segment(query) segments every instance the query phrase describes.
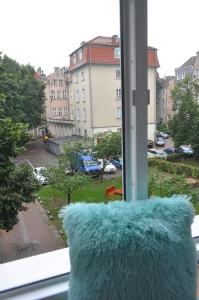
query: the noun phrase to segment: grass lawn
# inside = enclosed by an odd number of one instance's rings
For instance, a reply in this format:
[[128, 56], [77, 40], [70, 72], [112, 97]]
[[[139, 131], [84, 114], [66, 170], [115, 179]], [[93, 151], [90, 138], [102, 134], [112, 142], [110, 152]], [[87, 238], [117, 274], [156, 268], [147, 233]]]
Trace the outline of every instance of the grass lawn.
[[[121, 177], [117, 178], [109, 179], [104, 179], [102, 183], [99, 179], [94, 179], [85, 186], [78, 189], [73, 193], [72, 198], [72, 203], [81, 202], [86, 202], [88, 203], [93, 202], [98, 203], [107, 201], [104, 194], [105, 189], [109, 186], [114, 185], [118, 188], [122, 188], [122, 181]], [[50, 220], [60, 231], [62, 228], [62, 223], [58, 216], [61, 208], [65, 206], [67, 202], [65, 195], [60, 191], [56, 190], [55, 193], [55, 199], [53, 195], [53, 190], [51, 186], [43, 186], [38, 193], [38, 197], [39, 196], [45, 209], [50, 212], [50, 215], [54, 218]], [[121, 196], [115, 196], [114, 199], [121, 199]]]
[[189, 165], [190, 166], [199, 168], [199, 161], [192, 158], [187, 158], [189, 159], [182, 160], [180, 163], [182, 164]]
[[[148, 172], [149, 176], [148, 185], [149, 196], [154, 196], [169, 197], [175, 194], [186, 194], [191, 196], [197, 214], [199, 214], [199, 188], [195, 187], [192, 183], [188, 183], [186, 179], [183, 175], [179, 175], [171, 174], [167, 172], [163, 172], [159, 170], [155, 167], [150, 167]], [[107, 201], [104, 194], [105, 188], [111, 185], [115, 185], [117, 189], [122, 187], [122, 178], [121, 177], [117, 178], [109, 179], [104, 179], [102, 183], [99, 179], [94, 179], [86, 185], [78, 189], [73, 193], [72, 198], [72, 203], [81, 202], [86, 202], [88, 203], [93, 202], [98, 203]], [[62, 223], [58, 216], [61, 209], [63, 207], [67, 204], [66, 196], [60, 191], [55, 190], [55, 199], [53, 193], [53, 189], [49, 186], [45, 186], [38, 192], [38, 196], [39, 196], [45, 209], [49, 212], [53, 219], [48, 222], [52, 222], [56, 226], [58, 230], [62, 230]], [[118, 197], [114, 197], [114, 200], [122, 198]]]

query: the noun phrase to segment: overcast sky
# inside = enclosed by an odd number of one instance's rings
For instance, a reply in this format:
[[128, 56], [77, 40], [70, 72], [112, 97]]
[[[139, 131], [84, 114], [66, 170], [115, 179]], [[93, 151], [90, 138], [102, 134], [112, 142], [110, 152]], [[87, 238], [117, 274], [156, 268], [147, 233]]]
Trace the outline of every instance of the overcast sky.
[[[67, 66], [69, 62], [69, 54], [75, 50], [79, 46], [82, 41], [87, 41], [99, 35], [110, 36], [115, 34], [119, 34], [119, 0], [31, 0], [0, 0], [1, 17], [0, 18], [0, 51], [21, 63], [25, 64], [29, 63], [36, 68], [41, 66], [45, 73], [50, 74], [55, 66]], [[161, 76], [174, 74], [174, 69], [182, 64], [199, 50], [198, 20], [199, 6], [199, 0], [148, 0], [148, 45], [158, 48], [158, 54], [160, 65], [159, 72]]]

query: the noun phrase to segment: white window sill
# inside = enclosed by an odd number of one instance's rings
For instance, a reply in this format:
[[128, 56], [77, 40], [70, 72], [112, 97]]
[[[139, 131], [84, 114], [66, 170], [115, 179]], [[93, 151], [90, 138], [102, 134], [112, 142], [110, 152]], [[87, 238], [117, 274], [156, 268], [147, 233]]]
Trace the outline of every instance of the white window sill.
[[48, 299], [61, 299], [60, 297], [64, 296], [67, 300], [67, 294], [69, 279], [70, 267], [69, 252], [69, 248], [64, 248], [66, 249], [62, 249], [26, 258], [6, 263], [0, 265], [0, 299], [13, 299], [17, 300], [38, 299], [44, 299], [48, 296]]

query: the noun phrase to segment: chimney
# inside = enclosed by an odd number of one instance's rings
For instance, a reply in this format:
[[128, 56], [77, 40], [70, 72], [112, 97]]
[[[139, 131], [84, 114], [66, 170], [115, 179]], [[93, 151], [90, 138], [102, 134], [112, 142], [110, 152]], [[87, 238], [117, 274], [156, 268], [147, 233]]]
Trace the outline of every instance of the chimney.
[[112, 43], [114, 44], [118, 44], [119, 43], [119, 39], [118, 35], [113, 35], [112, 38]]
[[59, 67], [54, 67], [54, 71], [57, 72], [59, 72], [60, 67], [59, 69]]

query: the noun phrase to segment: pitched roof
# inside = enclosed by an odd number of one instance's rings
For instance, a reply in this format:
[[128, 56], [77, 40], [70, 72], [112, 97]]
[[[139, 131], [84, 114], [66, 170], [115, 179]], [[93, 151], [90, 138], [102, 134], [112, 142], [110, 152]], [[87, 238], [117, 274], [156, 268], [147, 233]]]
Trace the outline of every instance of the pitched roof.
[[[120, 64], [120, 59], [114, 57], [114, 48], [119, 47], [120, 43], [120, 39], [117, 35], [111, 36], [113, 37], [98, 36], [93, 39], [92, 39], [87, 42], [82, 42], [80, 47], [71, 53], [70, 56], [72, 59], [72, 56], [76, 54], [80, 49], [82, 49], [83, 55], [81, 60], [73, 62], [71, 58], [70, 63], [70, 70], [74, 69], [83, 65], [84, 64], [89, 63], [87, 62], [94, 64]], [[154, 68], [158, 68], [160, 66], [159, 63], [157, 55], [157, 49], [153, 47], [148, 46], [148, 67]]]
[[182, 67], [193, 66], [195, 62], [196, 56], [193, 56], [187, 60], [183, 65], [180, 66]]

